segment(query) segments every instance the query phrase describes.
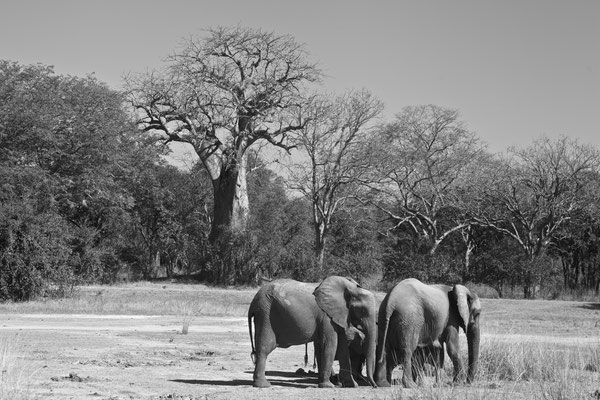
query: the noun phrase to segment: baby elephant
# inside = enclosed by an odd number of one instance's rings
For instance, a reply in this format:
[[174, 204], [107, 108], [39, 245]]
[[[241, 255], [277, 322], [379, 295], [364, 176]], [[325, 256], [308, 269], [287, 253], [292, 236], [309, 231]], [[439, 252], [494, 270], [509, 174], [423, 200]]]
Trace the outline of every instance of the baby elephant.
[[[334, 358], [339, 359], [340, 369], [340, 380], [343, 386], [353, 387], [357, 386], [351, 372], [353, 368], [349, 353], [349, 344], [359, 336], [363, 336], [367, 369], [367, 378], [372, 386], [376, 386], [373, 377], [375, 366], [375, 349], [377, 336], [375, 296], [351, 279], [337, 276], [332, 276], [325, 279], [319, 286], [288, 279], [277, 280], [264, 285], [253, 298], [248, 313], [248, 322], [255, 368], [253, 376], [253, 384], [257, 387], [267, 387], [271, 385], [265, 378], [266, 357], [277, 347], [286, 347], [314, 342], [318, 371], [319, 387], [334, 387], [330, 381]], [[255, 335], [252, 334], [252, 319], [255, 326]]]

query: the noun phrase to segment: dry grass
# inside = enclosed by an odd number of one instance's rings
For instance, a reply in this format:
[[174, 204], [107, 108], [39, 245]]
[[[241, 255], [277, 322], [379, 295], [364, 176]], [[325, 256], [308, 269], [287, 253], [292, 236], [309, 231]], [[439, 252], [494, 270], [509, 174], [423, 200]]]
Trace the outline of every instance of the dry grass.
[[[396, 385], [391, 391], [394, 399], [440, 399], [444, 400], [459, 399], [473, 400], [484, 399], [500, 400], [509, 399], [561, 400], [566, 399], [600, 399], [600, 322], [598, 318], [599, 302], [538, 301], [483, 299], [481, 356], [478, 377], [472, 386], [450, 384], [452, 373], [451, 363], [447, 361], [441, 385], [435, 386], [431, 378], [426, 379], [422, 387], [408, 391]], [[221, 289], [198, 285], [167, 283], [142, 283], [119, 286], [84, 286], [71, 298], [29, 302], [0, 304], [0, 313], [32, 313], [174, 315], [181, 319], [183, 334], [188, 329], [193, 330], [193, 319], [197, 316], [227, 316], [242, 317], [246, 315], [249, 304], [257, 288]], [[33, 374], [18, 363], [19, 342], [0, 338], [0, 364], [2, 368], [2, 379], [0, 383], [0, 399], [31, 399], [27, 388]], [[462, 334], [464, 358], [466, 360], [466, 344]], [[378, 298], [383, 297], [383, 293], [377, 293]]]
[[34, 398], [29, 389], [29, 383], [31, 382], [32, 372], [28, 370], [21, 360], [16, 356], [19, 352], [20, 344], [18, 337], [0, 337], [0, 399], [28, 400]]
[[580, 345], [576, 344], [557, 346], [551, 342], [544, 342], [527, 340], [515, 342], [484, 337], [481, 344], [480, 368], [475, 383], [470, 386], [461, 384], [453, 386], [450, 382], [452, 375], [452, 367], [450, 362], [446, 363], [443, 373], [442, 385], [436, 386], [432, 378], [426, 379], [420, 388], [412, 390], [404, 390], [398, 382], [393, 391], [395, 400], [508, 400], [521, 399], [544, 400], [588, 400], [596, 398], [596, 390], [600, 390], [599, 374], [600, 370], [600, 338], [594, 343]]
[[257, 289], [229, 289], [213, 288], [202, 285], [167, 283], [138, 283], [119, 286], [82, 286], [71, 298], [38, 300], [20, 303], [8, 303], [0, 304], [0, 313], [38, 313], [128, 315], [181, 315], [182, 318], [196, 315], [215, 316], [219, 315], [230, 316], [245, 316], [251, 300]]

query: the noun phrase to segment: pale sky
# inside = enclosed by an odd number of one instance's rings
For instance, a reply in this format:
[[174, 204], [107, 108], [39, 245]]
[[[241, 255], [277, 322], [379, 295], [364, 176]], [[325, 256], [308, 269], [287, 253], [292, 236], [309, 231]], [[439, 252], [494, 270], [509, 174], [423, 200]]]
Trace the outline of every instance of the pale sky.
[[542, 134], [555, 138], [562, 134], [600, 147], [600, 1], [596, 0], [451, 0], [328, 1], [324, 0], [239, 0], [235, 1], [129, 0], [0, 0], [0, 58], [27, 64], [41, 63], [54, 66], [57, 74], [84, 76], [91, 72], [114, 89], [121, 89], [123, 75], [129, 72], [142, 72], [160, 66], [163, 58], [175, 50], [182, 39], [209, 27], [242, 25], [290, 35], [305, 45], [311, 56], [328, 75], [323, 88], [330, 93], [355, 88], [368, 88], [385, 103], [388, 118], [406, 106], [429, 104], [458, 109], [467, 125], [495, 152], [504, 151], [509, 145], [526, 146]]

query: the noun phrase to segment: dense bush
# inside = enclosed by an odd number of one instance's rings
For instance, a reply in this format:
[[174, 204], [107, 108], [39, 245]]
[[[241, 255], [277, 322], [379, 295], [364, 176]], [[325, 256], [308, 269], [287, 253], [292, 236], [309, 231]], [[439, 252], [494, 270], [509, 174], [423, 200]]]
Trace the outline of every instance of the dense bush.
[[0, 198], [0, 300], [24, 301], [40, 296], [64, 295], [70, 293], [78, 279], [74, 273], [74, 261], [71, 256], [71, 245], [73, 238], [73, 233], [68, 224], [56, 211], [56, 205], [49, 193], [48, 182], [39, 179], [35, 169], [26, 169], [21, 171], [0, 169], [0, 187], [2, 191]]

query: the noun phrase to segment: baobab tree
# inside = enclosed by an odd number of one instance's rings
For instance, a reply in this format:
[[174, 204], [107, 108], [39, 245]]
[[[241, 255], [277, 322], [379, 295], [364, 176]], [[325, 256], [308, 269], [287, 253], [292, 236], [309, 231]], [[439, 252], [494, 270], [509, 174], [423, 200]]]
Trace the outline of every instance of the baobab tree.
[[305, 48], [290, 36], [241, 27], [229, 28], [220, 27], [208, 30], [205, 37], [190, 37], [174, 54], [167, 58], [165, 70], [129, 76], [127, 80], [129, 98], [139, 117], [139, 124], [143, 130], [159, 135], [164, 142], [182, 142], [192, 145], [212, 181], [214, 201], [213, 219], [209, 239], [214, 243], [228, 234], [245, 231], [247, 225], [249, 209], [246, 179], [246, 151], [260, 139], [276, 146], [289, 150], [288, 135], [303, 128], [307, 122], [300, 115], [307, 98], [305, 91], [307, 84], [320, 81], [321, 73], [314, 63], [309, 62]]

